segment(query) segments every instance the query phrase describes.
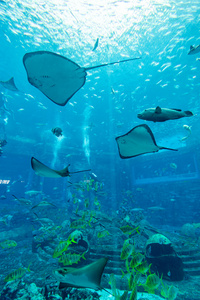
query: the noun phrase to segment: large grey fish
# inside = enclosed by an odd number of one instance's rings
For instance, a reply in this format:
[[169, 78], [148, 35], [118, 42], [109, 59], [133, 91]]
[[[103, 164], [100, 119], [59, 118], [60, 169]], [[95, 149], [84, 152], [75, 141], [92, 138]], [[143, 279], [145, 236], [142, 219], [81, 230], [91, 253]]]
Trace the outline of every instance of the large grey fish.
[[196, 54], [200, 52], [200, 45], [196, 46], [196, 47], [191, 45], [190, 47], [190, 51], [189, 51], [188, 55], [192, 55]]
[[189, 111], [183, 111], [179, 109], [160, 108], [158, 105], [156, 108], [150, 108], [146, 109], [142, 112], [137, 115], [138, 118], [141, 119], [149, 121], [158, 122], [163, 122], [169, 120], [179, 119], [183, 117], [189, 117], [193, 116], [193, 113]]
[[53, 271], [53, 274], [58, 281], [60, 282], [59, 289], [67, 287], [85, 288], [89, 288], [97, 290], [102, 289], [100, 285], [101, 277], [106, 264], [108, 260], [107, 258], [101, 258], [96, 261], [92, 263], [81, 268], [64, 267]]

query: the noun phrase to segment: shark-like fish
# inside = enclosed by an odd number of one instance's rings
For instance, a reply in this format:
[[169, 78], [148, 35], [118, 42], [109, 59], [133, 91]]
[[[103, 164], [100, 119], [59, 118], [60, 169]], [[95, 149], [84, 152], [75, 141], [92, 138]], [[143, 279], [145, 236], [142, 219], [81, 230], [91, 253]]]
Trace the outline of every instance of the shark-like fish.
[[59, 290], [60, 289], [68, 287], [85, 288], [90, 288], [95, 290], [99, 290], [102, 289], [101, 284], [100, 286], [101, 281], [101, 277], [105, 267], [108, 260], [108, 258], [101, 258], [96, 261], [92, 263], [81, 268], [78, 268], [66, 267], [54, 270], [53, 273], [54, 277], [60, 282], [59, 286]]
[[138, 118], [141, 119], [149, 121], [158, 122], [163, 122], [169, 120], [179, 119], [183, 117], [189, 117], [193, 116], [193, 113], [189, 111], [183, 111], [179, 109], [160, 108], [158, 105], [156, 108], [150, 108], [146, 109], [142, 112], [137, 115]]

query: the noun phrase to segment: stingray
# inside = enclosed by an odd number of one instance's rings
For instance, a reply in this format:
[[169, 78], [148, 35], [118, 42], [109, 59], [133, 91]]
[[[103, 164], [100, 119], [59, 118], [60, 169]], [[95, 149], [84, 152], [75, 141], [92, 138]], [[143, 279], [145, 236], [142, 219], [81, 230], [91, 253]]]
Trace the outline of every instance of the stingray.
[[15, 84], [13, 76], [10, 80], [3, 82], [5, 81], [0, 81], [0, 84], [5, 88], [12, 91], [19, 91]]
[[116, 62], [108, 63], [91, 67], [85, 68], [81, 68], [79, 65], [65, 57], [52, 52], [44, 51], [35, 51], [37, 52], [26, 53], [23, 58], [23, 63], [26, 70], [29, 83], [34, 86], [38, 89], [53, 102], [59, 105], [64, 106], [71, 98], [85, 83], [87, 74], [86, 71], [101, 67], [123, 62], [140, 59], [140, 57], [128, 59]]
[[121, 158], [126, 159], [124, 158], [129, 158], [148, 153], [156, 152], [163, 149], [169, 150], [178, 151], [177, 149], [173, 149], [160, 146], [157, 145], [153, 134], [151, 130], [146, 124], [136, 126], [127, 133], [124, 135], [117, 137], [116, 139], [118, 146], [119, 154]]
[[41, 202], [31, 208], [32, 209], [34, 209], [38, 207], [51, 206], [55, 207], [56, 209], [57, 207], [57, 206], [47, 201], [41, 201]]
[[102, 289], [101, 285], [100, 285], [102, 273], [103, 273], [105, 266], [108, 260], [108, 258], [101, 258], [96, 261], [92, 263], [81, 268], [64, 267], [53, 271], [53, 273], [56, 279], [60, 282], [59, 289], [61, 289], [67, 287], [85, 288], [89, 288], [97, 290]]
[[74, 172], [69, 172], [69, 168], [70, 164], [68, 166], [61, 170], [60, 171], [52, 169], [42, 163], [38, 160], [36, 158], [32, 157], [31, 160], [31, 165], [36, 174], [43, 177], [55, 178], [64, 177], [70, 176], [71, 174], [78, 173], [82, 172], [91, 171], [91, 169], [78, 171]]

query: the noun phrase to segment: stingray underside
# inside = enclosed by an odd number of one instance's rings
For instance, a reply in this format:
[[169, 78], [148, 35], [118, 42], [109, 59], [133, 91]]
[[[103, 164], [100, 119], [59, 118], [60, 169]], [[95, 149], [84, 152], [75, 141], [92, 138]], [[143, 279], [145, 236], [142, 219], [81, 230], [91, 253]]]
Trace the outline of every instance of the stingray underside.
[[173, 149], [157, 146], [154, 136], [151, 130], [146, 124], [142, 124], [135, 127], [126, 134], [118, 137], [117, 136], [116, 140], [118, 147], [120, 157], [124, 159], [129, 158], [148, 153], [156, 152], [162, 149], [165, 149], [177, 151]]
[[77, 64], [68, 59], [63, 56], [51, 52], [45, 51], [35, 51], [37, 52], [26, 53], [23, 58], [23, 62], [27, 73], [28, 81], [34, 86], [38, 89], [51, 100], [55, 103], [59, 105], [64, 106], [77, 91], [84, 85], [85, 81], [86, 73], [84, 68], [82, 68]]

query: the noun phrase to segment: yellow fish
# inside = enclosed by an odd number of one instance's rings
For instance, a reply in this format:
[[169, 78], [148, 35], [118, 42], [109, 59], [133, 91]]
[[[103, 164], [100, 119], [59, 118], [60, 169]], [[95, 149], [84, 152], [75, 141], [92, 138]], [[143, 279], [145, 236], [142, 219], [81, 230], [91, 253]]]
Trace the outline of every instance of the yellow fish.
[[69, 253], [65, 254], [67, 253], [63, 253], [61, 257], [59, 258], [59, 262], [63, 263], [64, 266], [69, 265], [75, 264], [75, 263], [77, 264], [81, 259], [82, 257], [85, 261], [86, 258], [84, 256], [86, 252], [85, 251], [82, 255], [74, 253], [74, 254]]
[[7, 282], [15, 280], [21, 278], [27, 271], [30, 272], [30, 264], [27, 269], [20, 268], [12, 272], [5, 277], [4, 281]]
[[57, 258], [58, 256], [62, 255], [63, 252], [67, 250], [68, 247], [72, 242], [69, 240], [65, 241], [61, 241], [55, 249], [53, 254], [53, 258]]
[[17, 244], [18, 243], [13, 240], [7, 240], [2, 242], [1, 241], [0, 246], [4, 249], [8, 249], [14, 247], [18, 246], [17, 245]]

